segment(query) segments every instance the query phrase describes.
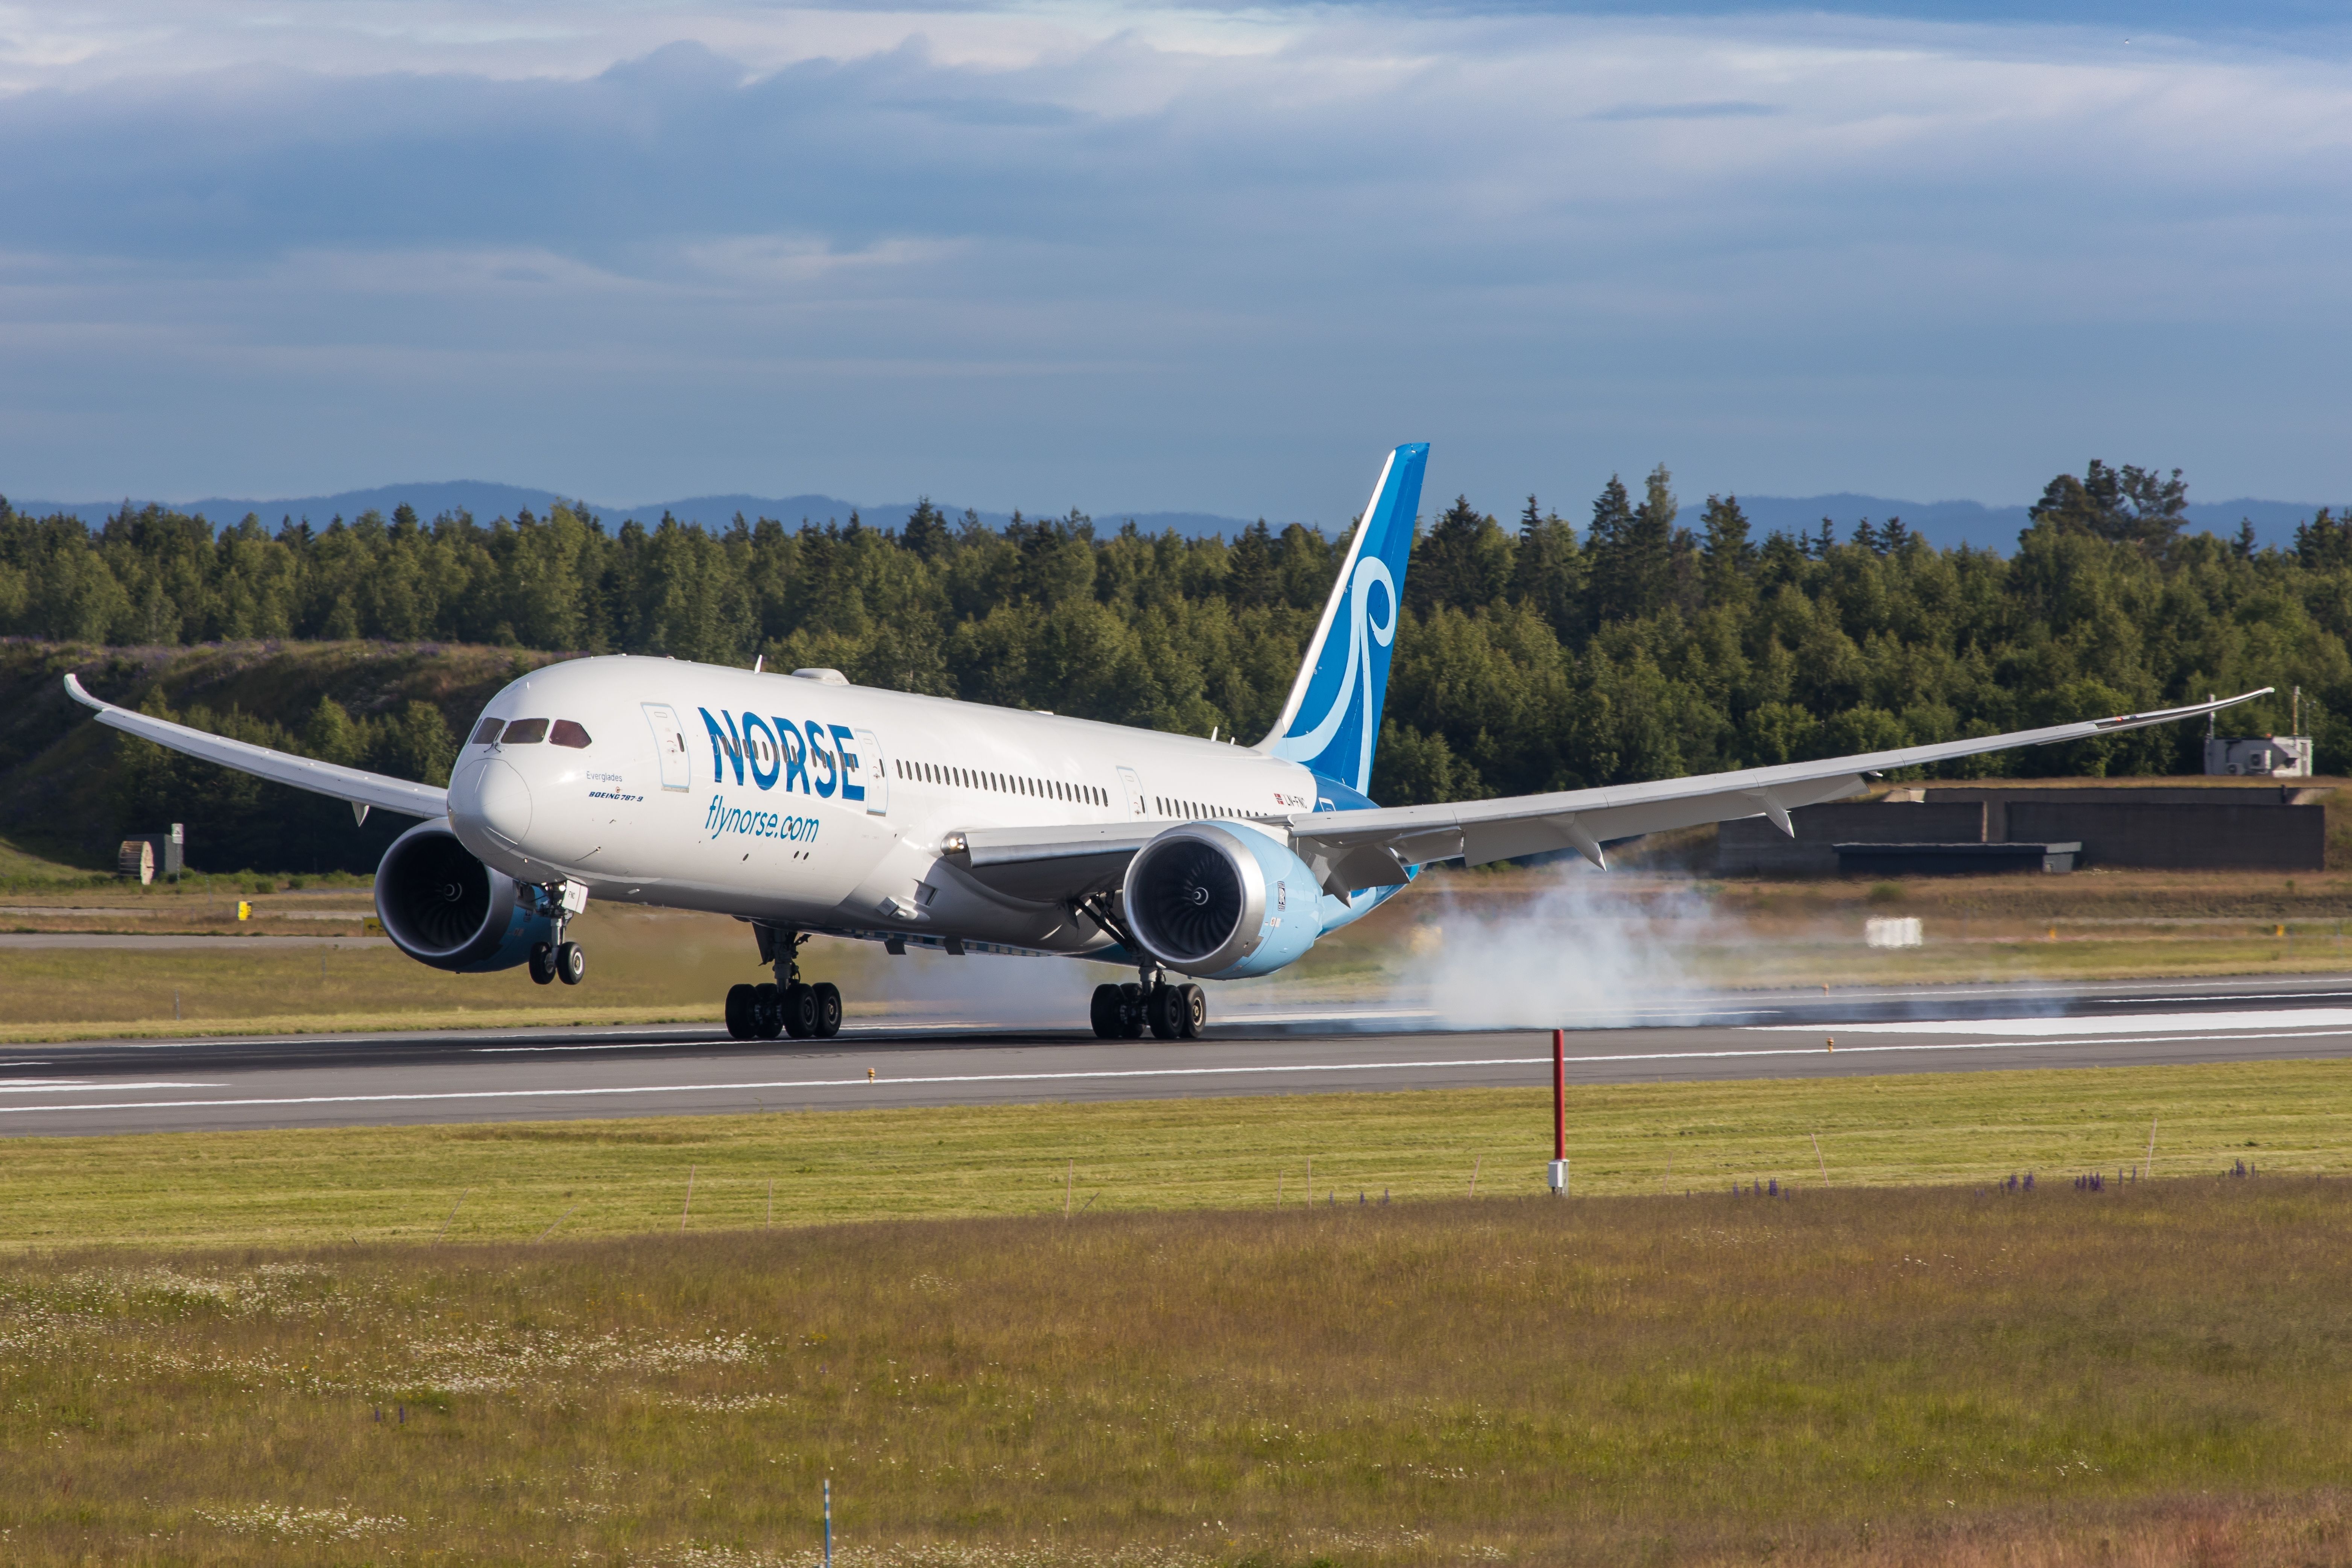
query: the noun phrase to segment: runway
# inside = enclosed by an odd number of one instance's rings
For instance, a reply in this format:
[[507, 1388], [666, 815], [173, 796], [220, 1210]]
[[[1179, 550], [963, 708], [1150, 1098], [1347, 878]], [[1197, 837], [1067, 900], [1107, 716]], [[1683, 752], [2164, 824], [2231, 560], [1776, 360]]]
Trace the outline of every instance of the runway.
[[[1244, 1016], [1196, 1042], [1103, 1042], [1079, 1033], [851, 1027], [832, 1042], [734, 1042], [709, 1026], [104, 1041], [13, 1047], [0, 1053], [0, 1136], [394, 1124], [1547, 1085], [1549, 1039], [1544, 1031], [1444, 1032], [1408, 1014]], [[1982, 986], [1664, 998], [1649, 1023], [1572, 1028], [1567, 1047], [1570, 1081], [1595, 1084], [2310, 1058], [2352, 1058], [2352, 986], [2329, 975], [2084, 986]]]

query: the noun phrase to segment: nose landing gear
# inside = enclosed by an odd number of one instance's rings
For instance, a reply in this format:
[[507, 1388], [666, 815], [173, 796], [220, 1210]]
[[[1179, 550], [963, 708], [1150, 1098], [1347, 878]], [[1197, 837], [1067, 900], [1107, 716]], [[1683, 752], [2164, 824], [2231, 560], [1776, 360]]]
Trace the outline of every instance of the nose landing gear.
[[586, 887], [568, 880], [559, 883], [529, 886], [526, 890], [540, 911], [548, 915], [552, 921], [554, 942], [534, 945], [528, 961], [528, 973], [534, 983], [544, 986], [560, 978], [567, 985], [579, 985], [585, 974], [585, 957], [580, 945], [564, 938], [569, 918], [583, 911], [588, 897]]
[[797, 952], [806, 934], [754, 924], [762, 961], [772, 963], [776, 982], [758, 984], [740, 984], [729, 989], [723, 1016], [730, 1037], [772, 1039], [787, 1035], [795, 1038], [831, 1038], [839, 1033], [844, 1007], [839, 989], [830, 982], [803, 983], [798, 973]]

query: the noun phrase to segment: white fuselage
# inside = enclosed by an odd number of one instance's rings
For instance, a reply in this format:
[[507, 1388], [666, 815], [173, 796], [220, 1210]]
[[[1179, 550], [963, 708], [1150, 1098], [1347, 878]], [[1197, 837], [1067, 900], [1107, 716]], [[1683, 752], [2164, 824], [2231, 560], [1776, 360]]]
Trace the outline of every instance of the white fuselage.
[[520, 881], [577, 881], [593, 898], [728, 913], [785, 928], [933, 944], [950, 942], [1038, 952], [1081, 953], [1111, 945], [1101, 928], [1066, 906], [1017, 901], [983, 886], [941, 853], [950, 834], [994, 827], [1167, 824], [1208, 819], [1262, 823], [1279, 839], [1288, 816], [1318, 809], [1318, 781], [1307, 768], [1237, 745], [1046, 714], [661, 658], [608, 656], [551, 665], [509, 683], [484, 708], [483, 721], [545, 720], [562, 740], [465, 742], [451, 773], [450, 823], [467, 849]]

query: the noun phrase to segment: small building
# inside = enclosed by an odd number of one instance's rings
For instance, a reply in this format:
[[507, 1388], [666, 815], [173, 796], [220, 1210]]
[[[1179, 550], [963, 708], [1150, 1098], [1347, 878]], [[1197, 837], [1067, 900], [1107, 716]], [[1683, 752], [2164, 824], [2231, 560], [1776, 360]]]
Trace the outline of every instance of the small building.
[[2309, 735], [2268, 735], [2251, 737], [2224, 737], [2209, 734], [2204, 744], [2204, 773], [2210, 776], [2238, 776], [2304, 778], [2313, 777], [2314, 741]]
[[118, 855], [118, 874], [147, 884], [160, 877], [167, 880], [177, 880], [184, 869], [184, 825], [173, 823], [168, 832], [136, 836], [121, 842]]

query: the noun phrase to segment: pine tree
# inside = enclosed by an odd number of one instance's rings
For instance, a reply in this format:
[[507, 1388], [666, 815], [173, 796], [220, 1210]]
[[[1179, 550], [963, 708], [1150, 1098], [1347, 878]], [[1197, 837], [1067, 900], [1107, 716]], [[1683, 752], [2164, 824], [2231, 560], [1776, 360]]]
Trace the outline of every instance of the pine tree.
[[1754, 592], [1753, 575], [1759, 558], [1758, 549], [1750, 541], [1750, 526], [1735, 496], [1720, 497], [1709, 495], [1702, 521], [1705, 598], [1708, 604], [1729, 605], [1745, 602]]

